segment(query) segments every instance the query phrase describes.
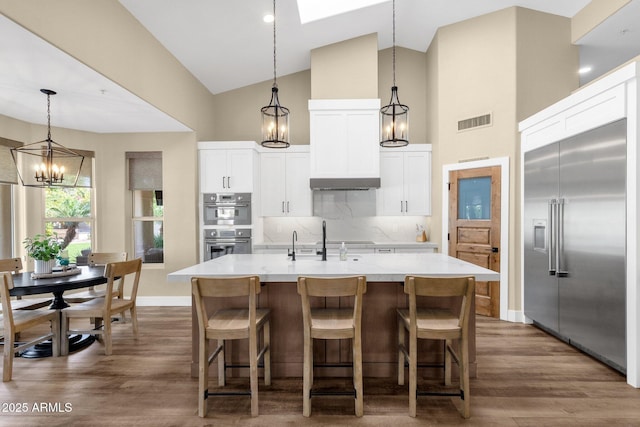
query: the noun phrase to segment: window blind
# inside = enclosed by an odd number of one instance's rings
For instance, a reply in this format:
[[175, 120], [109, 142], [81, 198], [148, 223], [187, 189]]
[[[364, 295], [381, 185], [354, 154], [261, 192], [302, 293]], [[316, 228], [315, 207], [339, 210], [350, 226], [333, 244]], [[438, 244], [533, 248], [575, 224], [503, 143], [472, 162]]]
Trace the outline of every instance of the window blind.
[[126, 152], [126, 158], [128, 159], [129, 173], [129, 190], [162, 190], [162, 152]]
[[13, 184], [17, 184], [18, 180], [16, 167], [11, 154], [10, 149], [16, 147], [22, 146], [23, 144], [19, 142], [0, 137], [0, 183]]

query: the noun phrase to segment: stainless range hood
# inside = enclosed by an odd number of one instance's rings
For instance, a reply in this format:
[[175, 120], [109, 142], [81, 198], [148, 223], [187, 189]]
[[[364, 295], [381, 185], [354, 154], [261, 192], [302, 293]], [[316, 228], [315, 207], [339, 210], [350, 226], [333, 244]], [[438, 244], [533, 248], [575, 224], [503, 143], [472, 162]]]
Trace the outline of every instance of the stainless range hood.
[[366, 190], [378, 188], [380, 187], [380, 178], [310, 178], [310, 188], [313, 190]]

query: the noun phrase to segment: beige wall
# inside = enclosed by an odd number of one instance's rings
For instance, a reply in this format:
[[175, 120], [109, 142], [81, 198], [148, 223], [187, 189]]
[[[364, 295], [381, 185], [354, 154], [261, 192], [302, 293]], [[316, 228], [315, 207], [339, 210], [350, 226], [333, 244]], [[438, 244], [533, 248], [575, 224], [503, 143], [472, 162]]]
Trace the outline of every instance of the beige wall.
[[[427, 87], [435, 92], [429, 101], [427, 122], [434, 124], [435, 129], [428, 130], [433, 144], [433, 192], [432, 241], [443, 242], [440, 227], [442, 219], [442, 166], [475, 159], [505, 157], [510, 158], [509, 227], [509, 310], [520, 309], [519, 258], [519, 135], [517, 131], [518, 121], [571, 93], [578, 85], [577, 67], [578, 63], [576, 48], [570, 45], [570, 20], [521, 8], [509, 8], [497, 12], [440, 28], [427, 53]], [[457, 120], [492, 113], [492, 126], [457, 132]]]
[[[428, 97], [426, 86], [427, 82], [425, 78], [426, 72], [426, 53], [404, 48], [396, 47], [396, 84], [398, 88], [398, 96], [401, 102], [409, 107], [409, 118], [410, 132], [409, 139], [411, 144], [418, 144], [429, 143], [427, 136], [427, 125], [425, 120]], [[391, 95], [391, 88], [393, 84], [392, 59], [392, 49], [388, 48], [378, 52], [378, 96], [381, 100], [381, 105], [388, 105]]]
[[12, 0], [0, 0], [0, 12], [60, 49], [196, 131], [199, 139], [213, 138], [213, 97], [207, 89], [178, 62], [119, 2], [110, 0], [58, 0], [54, 1], [42, 0], [17, 1]]
[[[215, 128], [212, 140], [223, 141], [261, 141], [261, 120], [260, 109], [269, 104], [273, 81], [271, 80], [214, 95], [214, 113], [213, 117]], [[279, 103], [290, 110], [290, 120], [291, 144], [298, 145], [309, 145], [309, 124], [308, 101], [311, 95], [310, 82], [310, 71], [307, 70], [277, 78]]]
[[377, 33], [356, 38], [311, 50], [311, 99], [367, 99], [378, 98], [378, 58]]

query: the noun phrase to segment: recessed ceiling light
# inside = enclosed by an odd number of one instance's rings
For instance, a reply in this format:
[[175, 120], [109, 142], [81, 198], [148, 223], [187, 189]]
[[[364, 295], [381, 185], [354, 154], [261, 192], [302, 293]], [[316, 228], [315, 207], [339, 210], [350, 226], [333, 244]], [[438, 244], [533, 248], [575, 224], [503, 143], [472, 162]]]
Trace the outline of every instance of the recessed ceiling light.
[[263, 21], [266, 23], [272, 23], [274, 20], [274, 15], [272, 14], [266, 14], [265, 16], [264, 14]]
[[586, 67], [581, 67], [578, 72], [583, 75], [589, 73], [592, 69], [592, 67], [590, 66], [584, 66]]
[[388, 0], [324, 0], [320, 1], [316, 0], [297, 0], [299, 15], [302, 24], [341, 14], [355, 10], [390, 1]]

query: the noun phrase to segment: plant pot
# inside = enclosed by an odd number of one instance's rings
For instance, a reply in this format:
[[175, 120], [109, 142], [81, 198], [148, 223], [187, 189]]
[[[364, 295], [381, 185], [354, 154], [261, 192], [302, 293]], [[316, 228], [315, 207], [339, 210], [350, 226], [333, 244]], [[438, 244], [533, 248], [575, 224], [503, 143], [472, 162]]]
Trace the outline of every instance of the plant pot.
[[51, 273], [53, 268], [56, 264], [56, 259], [44, 261], [40, 260], [34, 260], [35, 262], [34, 274], [47, 274]]

